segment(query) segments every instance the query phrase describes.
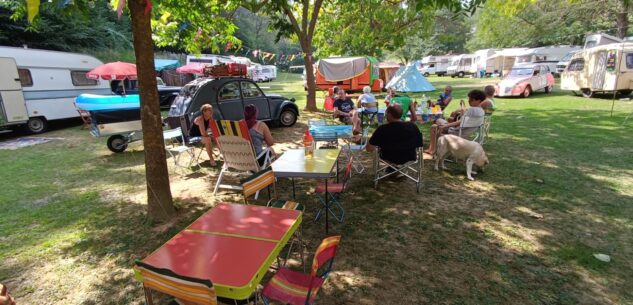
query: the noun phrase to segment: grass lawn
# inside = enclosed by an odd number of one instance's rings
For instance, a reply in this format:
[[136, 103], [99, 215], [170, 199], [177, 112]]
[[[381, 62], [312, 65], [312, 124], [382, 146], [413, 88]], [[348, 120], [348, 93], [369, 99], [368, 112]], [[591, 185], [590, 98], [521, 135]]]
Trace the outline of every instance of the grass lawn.
[[[497, 108], [492, 121], [491, 137], [485, 148], [492, 164], [472, 182], [466, 180], [464, 164], [448, 164], [449, 171], [435, 172], [431, 160], [425, 163], [423, 190], [418, 195], [407, 180], [387, 180], [374, 190], [370, 172], [354, 175], [344, 201], [346, 220], [331, 227], [343, 237], [332, 275], [316, 299], [319, 304], [633, 304], [633, 136], [630, 130], [632, 126], [633, 101], [616, 101], [613, 118], [610, 99], [583, 99], [555, 89], [553, 94], [536, 93], [529, 99], [512, 98], [496, 99]], [[64, 139], [13, 151], [0, 149], [0, 245], [0, 282], [7, 284], [20, 304], [144, 304], [140, 284], [134, 280], [131, 268], [135, 259], [143, 258], [219, 201], [241, 202], [241, 196], [229, 193], [211, 195], [218, 170], [207, 166], [186, 176], [171, 172], [170, 179], [179, 214], [169, 223], [157, 224], [147, 221], [142, 144], [132, 143], [126, 152], [114, 155], [107, 150], [104, 139], [94, 139], [78, 125], [49, 132], [45, 135]], [[319, 205], [313, 194], [314, 181], [306, 180], [298, 182], [298, 199], [307, 206], [303, 230], [312, 252], [324, 234], [323, 223], [311, 221]], [[267, 91], [296, 98], [301, 110], [306, 103], [300, 74], [281, 74], [276, 82], [260, 84]], [[307, 118], [326, 114], [303, 114], [293, 128], [273, 129], [276, 152], [299, 146]], [[492, 82], [488, 80], [429, 78], [438, 90], [430, 95], [436, 98], [444, 84], [454, 85], [456, 98], [465, 98], [467, 91]], [[278, 193], [290, 197], [290, 181], [279, 179]], [[610, 255], [611, 261], [607, 264], [592, 257], [595, 252]], [[363, 160], [368, 168], [372, 163], [368, 154]], [[0, 140], [9, 140], [16, 135], [0, 135]], [[423, 130], [428, 138], [428, 124]]]

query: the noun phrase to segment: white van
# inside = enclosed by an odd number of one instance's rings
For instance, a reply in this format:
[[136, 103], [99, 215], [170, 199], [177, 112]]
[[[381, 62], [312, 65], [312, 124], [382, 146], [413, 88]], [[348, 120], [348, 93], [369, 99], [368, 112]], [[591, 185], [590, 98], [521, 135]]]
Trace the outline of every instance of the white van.
[[453, 77], [463, 77], [466, 75], [472, 75], [477, 72], [477, 67], [475, 63], [475, 54], [462, 54], [464, 55], [459, 55], [453, 58], [450, 65], [447, 69], [447, 75]]
[[556, 73], [559, 75], [563, 72], [569, 63], [574, 54], [575, 54], [580, 51], [578, 50], [574, 50], [565, 55], [557, 64], [556, 67]]
[[598, 46], [583, 50], [575, 54], [572, 58], [569, 64], [561, 76], [561, 90], [572, 90], [575, 94], [579, 92], [586, 97], [591, 97], [596, 93], [612, 93], [615, 91], [623, 95], [629, 95], [633, 89], [633, 43], [629, 42], [624, 42]]
[[423, 57], [419, 64], [418, 69], [420, 73], [427, 77], [432, 74], [439, 76], [443, 76], [447, 74], [447, 69], [450, 65], [452, 56], [449, 55], [445, 56], [429, 56]]
[[0, 47], [0, 103], [0, 128], [25, 124], [29, 131], [33, 133], [40, 133], [46, 130], [48, 121], [75, 117], [79, 116], [74, 104], [75, 98], [82, 93], [100, 94], [105, 95], [112, 94], [109, 82], [101, 80], [93, 80], [86, 77], [87, 72], [104, 63], [89, 55], [53, 51], [10, 47]]
[[559, 61], [567, 54], [572, 51], [580, 50], [582, 48], [578, 46], [562, 45], [557, 45], [551, 46], [540, 47], [529, 49], [523, 53], [518, 55], [515, 60], [515, 64], [540, 63], [548, 65], [550, 71], [556, 71], [556, 66]]
[[271, 81], [277, 78], [277, 70], [276, 66], [272, 65], [263, 65], [261, 69], [262, 79], [263, 77], [264, 81]]

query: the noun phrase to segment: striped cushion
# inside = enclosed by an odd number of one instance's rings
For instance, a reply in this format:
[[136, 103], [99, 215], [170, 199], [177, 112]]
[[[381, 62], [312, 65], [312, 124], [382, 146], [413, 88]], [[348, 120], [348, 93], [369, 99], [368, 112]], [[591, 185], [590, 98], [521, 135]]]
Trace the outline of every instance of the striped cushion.
[[325, 263], [331, 259], [333, 259], [336, 253], [338, 246], [340, 242], [341, 236], [332, 236], [324, 239], [316, 250], [311, 271], [311, 275], [315, 277], [319, 268]]
[[172, 296], [178, 299], [191, 302], [198, 304], [211, 305], [217, 305], [217, 300], [216, 293], [211, 281], [179, 275], [168, 269], [161, 269], [137, 260], [135, 269], [140, 275], [140, 279], [142, 280], [144, 287], [152, 289]]
[[315, 277], [285, 268], [281, 268], [266, 285], [261, 292], [265, 297], [279, 301], [285, 304], [301, 305], [306, 304], [308, 293], [311, 288], [310, 297], [310, 303], [312, 303], [316, 295], [325, 280], [319, 277]]
[[258, 191], [263, 189], [270, 185], [274, 184], [275, 180], [274, 173], [270, 167], [253, 175], [241, 181], [242, 182], [243, 192], [245, 197], [249, 197], [250, 195], [254, 194]]
[[305, 206], [297, 202], [284, 200], [285, 199], [279, 199], [274, 201], [270, 202], [268, 206], [278, 208], [286, 209], [291, 210], [295, 210], [304, 212], [305, 210]]

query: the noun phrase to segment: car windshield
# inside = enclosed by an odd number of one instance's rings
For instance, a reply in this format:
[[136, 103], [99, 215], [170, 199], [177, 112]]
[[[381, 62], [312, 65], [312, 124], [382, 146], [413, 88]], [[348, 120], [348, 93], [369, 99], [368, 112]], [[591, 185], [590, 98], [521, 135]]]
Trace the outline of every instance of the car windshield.
[[519, 68], [515, 69], [512, 69], [509, 75], [512, 76], [530, 76], [532, 75], [534, 70], [531, 68]]
[[566, 55], [560, 60], [564, 62], [566, 61], [570, 61], [574, 54], [578, 52], [570, 52], [566, 54]]

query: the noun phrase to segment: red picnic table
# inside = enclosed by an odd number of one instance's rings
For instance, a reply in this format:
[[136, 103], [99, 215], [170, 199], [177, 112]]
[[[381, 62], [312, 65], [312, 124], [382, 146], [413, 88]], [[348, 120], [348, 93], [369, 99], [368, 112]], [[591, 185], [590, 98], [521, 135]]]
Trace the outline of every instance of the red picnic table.
[[301, 222], [303, 216], [299, 211], [251, 205], [220, 203], [210, 210], [147, 257], [143, 262], [159, 268], [165, 268], [184, 276], [211, 280], [218, 296], [238, 300], [246, 299], [250, 297], [274, 260], [293, 234]]

